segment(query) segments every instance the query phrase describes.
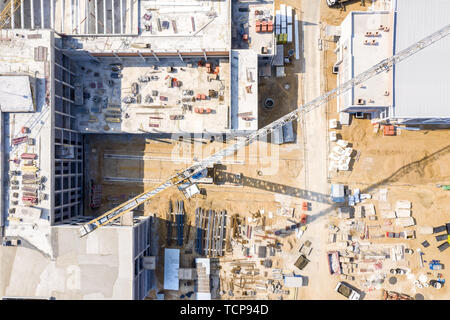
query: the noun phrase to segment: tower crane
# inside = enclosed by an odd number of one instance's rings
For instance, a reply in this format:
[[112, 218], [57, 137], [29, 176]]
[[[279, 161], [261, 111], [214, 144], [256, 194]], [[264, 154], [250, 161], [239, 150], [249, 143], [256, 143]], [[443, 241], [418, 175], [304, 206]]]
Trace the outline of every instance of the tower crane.
[[428, 46], [445, 37], [450, 33], [450, 24], [449, 24], [419, 41], [404, 49], [392, 56], [381, 61], [370, 68], [335, 88], [314, 99], [266, 126], [253, 132], [237, 142], [186, 168], [179, 171], [164, 182], [156, 187], [141, 194], [108, 211], [102, 215], [89, 221], [80, 228], [80, 238], [99, 228], [112, 222], [124, 214], [132, 210], [157, 194], [173, 186], [187, 181], [194, 175], [211, 166], [227, 156], [233, 155], [236, 151], [261, 137], [265, 137], [272, 132], [287, 123], [295, 120], [299, 121], [304, 114], [320, 106], [329, 100], [340, 95], [353, 87], [358, 85], [380, 73], [388, 71], [396, 64], [420, 51]]
[[19, 8], [21, 4], [21, 0], [10, 0], [6, 5], [0, 14], [0, 29], [3, 29], [8, 22], [9, 22], [12, 16]]

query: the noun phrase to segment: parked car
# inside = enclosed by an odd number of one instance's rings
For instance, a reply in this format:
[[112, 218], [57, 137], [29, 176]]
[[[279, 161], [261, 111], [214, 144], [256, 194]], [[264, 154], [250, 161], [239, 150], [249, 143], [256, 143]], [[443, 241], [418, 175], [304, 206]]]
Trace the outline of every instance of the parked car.
[[118, 79], [123, 77], [124, 76], [120, 73], [114, 72], [111, 73], [111, 78], [114, 79]]
[[338, 282], [337, 287], [336, 285], [335, 291], [336, 291], [345, 297], [351, 300], [359, 300], [361, 296], [360, 295], [358, 292], [349, 285], [343, 282]]

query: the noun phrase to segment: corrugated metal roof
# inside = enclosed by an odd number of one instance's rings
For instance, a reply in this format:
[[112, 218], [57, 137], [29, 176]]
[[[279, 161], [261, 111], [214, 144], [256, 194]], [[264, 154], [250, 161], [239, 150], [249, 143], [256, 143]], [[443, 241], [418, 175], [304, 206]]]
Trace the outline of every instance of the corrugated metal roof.
[[164, 289], [169, 290], [179, 290], [179, 279], [178, 275], [179, 269], [180, 249], [173, 249], [165, 248], [164, 265]]
[[[417, 53], [395, 66], [395, 93], [394, 112], [396, 118], [450, 118], [450, 110], [449, 106], [450, 96], [450, 83], [449, 79], [450, 61], [449, 57], [450, 47], [450, 37], [446, 37]], [[395, 30], [396, 30], [395, 51], [398, 52], [450, 23], [450, 0], [397, 0], [397, 12]]]

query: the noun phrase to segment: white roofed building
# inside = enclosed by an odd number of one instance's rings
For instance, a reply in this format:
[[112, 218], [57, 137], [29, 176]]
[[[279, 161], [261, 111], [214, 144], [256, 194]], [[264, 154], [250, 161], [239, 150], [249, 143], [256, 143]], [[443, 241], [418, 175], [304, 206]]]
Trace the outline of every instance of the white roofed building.
[[[450, 109], [448, 103], [450, 96], [446, 71], [450, 69], [450, 62], [447, 57], [450, 50], [450, 37], [435, 43], [397, 64], [392, 68], [371, 78], [364, 83], [354, 87], [338, 97], [337, 108], [338, 112], [357, 113], [355, 112], [372, 113], [372, 121], [404, 124], [435, 124], [450, 123]], [[384, 59], [388, 58], [449, 24], [450, 2], [443, 0], [397, 0], [393, 2], [392, 11], [350, 12], [341, 25], [341, 35], [337, 45], [337, 61], [335, 65], [338, 69], [337, 86], [363, 72]]]

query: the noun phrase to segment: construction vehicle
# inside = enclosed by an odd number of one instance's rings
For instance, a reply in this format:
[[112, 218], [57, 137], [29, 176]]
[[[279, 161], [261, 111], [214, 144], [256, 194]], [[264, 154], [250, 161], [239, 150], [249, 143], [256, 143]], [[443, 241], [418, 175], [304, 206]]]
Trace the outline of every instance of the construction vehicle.
[[281, 128], [286, 124], [295, 120], [300, 121], [305, 113], [317, 108], [326, 102], [357, 86], [379, 74], [390, 70], [395, 64], [400, 62], [445, 37], [450, 33], [450, 24], [449, 24], [421, 40], [402, 50], [396, 54], [379, 62], [370, 68], [344, 83], [294, 110], [277, 120], [253, 132], [239, 140], [237, 142], [186, 168], [181, 170], [156, 187], [137, 196], [112, 209], [83, 225], [80, 229], [80, 236], [84, 236], [102, 226], [111, 223], [124, 214], [131, 211], [157, 194], [169, 188], [186, 180], [197, 173], [207, 168], [212, 166], [227, 156], [234, 155], [236, 151], [248, 145], [262, 137], [264, 137]]
[[335, 291], [336, 291], [345, 297], [351, 300], [359, 300], [361, 296], [356, 290], [349, 285], [344, 282], [338, 282], [337, 287], [336, 285]]
[[443, 264], [440, 263], [440, 260], [431, 260], [433, 261], [429, 262], [429, 269], [432, 270], [442, 270], [443, 268]]

